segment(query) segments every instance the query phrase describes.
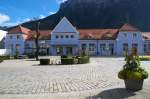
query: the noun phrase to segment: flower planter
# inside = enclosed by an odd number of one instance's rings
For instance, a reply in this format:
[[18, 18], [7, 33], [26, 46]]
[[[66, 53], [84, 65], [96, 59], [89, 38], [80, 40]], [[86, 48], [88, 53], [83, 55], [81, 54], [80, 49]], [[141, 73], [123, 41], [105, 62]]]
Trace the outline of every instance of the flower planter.
[[127, 90], [131, 90], [136, 91], [141, 90], [143, 88], [143, 84], [144, 80], [143, 79], [141, 80], [134, 80], [126, 79], [125, 81], [124, 79], [125, 85]]

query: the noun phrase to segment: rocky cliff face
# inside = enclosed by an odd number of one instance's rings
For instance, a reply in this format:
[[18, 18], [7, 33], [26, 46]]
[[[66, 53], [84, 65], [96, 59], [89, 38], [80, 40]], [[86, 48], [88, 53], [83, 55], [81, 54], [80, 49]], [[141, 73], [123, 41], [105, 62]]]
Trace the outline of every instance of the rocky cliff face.
[[[150, 0], [69, 0], [61, 4], [59, 11], [55, 14], [47, 17], [38, 21], [42, 22], [41, 23], [41, 29], [47, 29], [54, 28], [61, 18], [65, 16], [72, 22], [72, 24], [78, 28], [120, 28], [123, 24], [128, 22], [129, 23], [134, 25], [140, 28], [141, 30], [146, 31], [150, 30], [150, 11], [149, 13], [150, 5]], [[32, 29], [35, 29], [35, 25], [33, 24], [37, 21], [32, 21], [34, 22], [29, 22], [22, 24], [25, 26]]]

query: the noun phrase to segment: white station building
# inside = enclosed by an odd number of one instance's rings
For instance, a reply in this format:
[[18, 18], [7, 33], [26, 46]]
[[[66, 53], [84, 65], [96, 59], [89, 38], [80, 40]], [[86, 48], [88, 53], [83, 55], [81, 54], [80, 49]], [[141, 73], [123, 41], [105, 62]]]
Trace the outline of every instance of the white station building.
[[[70, 23], [68, 19], [64, 17], [57, 25], [53, 30], [41, 30], [39, 31], [40, 35], [39, 42], [40, 51], [40, 55], [50, 55], [54, 56], [61, 55], [75, 55], [78, 53], [79, 49], [81, 50], [85, 50], [92, 56], [120, 56], [124, 55], [126, 49], [127, 50], [131, 50], [132, 47], [136, 47], [138, 50], [138, 54], [142, 55], [146, 55], [150, 54], [150, 33], [146, 32], [142, 32], [137, 28], [129, 24], [125, 24], [119, 29], [77, 29]], [[25, 54], [34, 54], [35, 52], [35, 43], [34, 38], [36, 34], [36, 32], [21, 26], [18, 26], [14, 28], [8, 31], [8, 32], [5, 39], [5, 48], [11, 50], [11, 55], [15, 55], [17, 50], [18, 51], [20, 55]]]

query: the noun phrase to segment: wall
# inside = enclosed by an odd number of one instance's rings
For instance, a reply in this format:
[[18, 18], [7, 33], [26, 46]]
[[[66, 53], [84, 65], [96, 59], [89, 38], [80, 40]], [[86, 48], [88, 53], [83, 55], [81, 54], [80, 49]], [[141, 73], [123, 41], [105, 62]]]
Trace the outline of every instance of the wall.
[[[128, 45], [128, 49], [131, 50], [132, 46], [133, 43], [137, 43], [138, 45], [138, 54], [143, 54], [143, 38], [141, 34], [141, 32], [119, 32], [116, 42], [117, 46], [117, 50], [115, 51], [117, 51], [117, 55], [121, 56], [124, 55], [123, 46], [124, 43], [127, 43]], [[136, 34], [138, 36], [135, 37], [132, 35]]]
[[[86, 44], [87, 46], [86, 50], [88, 51], [90, 55], [97, 56], [95, 55], [106, 56], [111, 56], [112, 55], [110, 50], [108, 49], [109, 50], [104, 50], [100, 49], [100, 44], [106, 44], [106, 48], [107, 46], [108, 48], [109, 44], [113, 44], [114, 46], [113, 50], [114, 48], [113, 55], [115, 55], [116, 51], [115, 53], [116, 48], [116, 44], [115, 40], [80, 40], [80, 49], [82, 46], [82, 44]], [[95, 50], [93, 51], [89, 51], [89, 45], [91, 44], [95, 44]]]
[[[15, 34], [7, 34], [5, 41], [5, 47], [6, 49], [10, 49], [11, 51], [11, 55], [15, 55], [16, 53], [16, 44], [19, 44], [20, 46], [18, 49], [19, 54], [22, 54], [20, 55], [24, 54], [24, 50], [25, 44], [24, 45], [25, 39], [24, 41], [23, 36], [21, 33], [17, 33]], [[21, 36], [19, 37], [21, 38], [17, 39], [17, 35]], [[12, 38], [9, 37], [12, 36]]]

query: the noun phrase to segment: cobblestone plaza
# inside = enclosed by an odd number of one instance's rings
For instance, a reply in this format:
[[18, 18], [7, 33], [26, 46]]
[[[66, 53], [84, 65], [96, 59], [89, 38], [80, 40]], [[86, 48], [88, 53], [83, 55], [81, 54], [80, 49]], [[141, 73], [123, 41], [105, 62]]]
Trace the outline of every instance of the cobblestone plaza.
[[[119, 70], [121, 69], [124, 63], [125, 63], [123, 58], [91, 58], [91, 63], [87, 64], [77, 65], [56, 65], [42, 66], [38, 65], [39, 63], [40, 62], [29, 60], [7, 60], [0, 64], [0, 99], [102, 99], [122, 99], [126, 98], [133, 99], [150, 99], [150, 78], [144, 81], [144, 89], [141, 91], [133, 93], [134, 92], [126, 91], [125, 89], [123, 80], [118, 79], [117, 75]], [[150, 70], [150, 63], [149, 61], [142, 62], [142, 64], [146, 69]]]

